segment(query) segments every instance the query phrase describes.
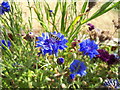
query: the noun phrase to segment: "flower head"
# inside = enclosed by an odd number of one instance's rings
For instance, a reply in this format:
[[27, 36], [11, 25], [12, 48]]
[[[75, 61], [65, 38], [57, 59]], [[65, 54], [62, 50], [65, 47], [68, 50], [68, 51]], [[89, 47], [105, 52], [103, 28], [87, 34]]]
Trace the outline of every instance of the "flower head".
[[77, 46], [77, 42], [72, 42], [71, 45], [73, 47]]
[[58, 58], [57, 61], [58, 64], [60, 65], [64, 63], [64, 58]]
[[74, 75], [78, 75], [82, 76], [86, 75], [86, 67], [84, 63], [85, 62], [82, 62], [78, 60], [74, 60], [70, 66], [70, 68], [69, 68], [71, 73], [72, 73], [70, 76], [71, 80], [72, 79], [76, 76]]
[[10, 10], [10, 6], [8, 2], [7, 1], [3, 1], [1, 4], [0, 9], [0, 14], [4, 14], [5, 12], [9, 12]]
[[45, 55], [46, 55], [47, 52], [49, 55], [54, 54], [57, 56], [59, 48], [61, 50], [63, 50], [68, 46], [64, 45], [68, 42], [67, 41], [64, 36], [65, 35], [60, 34], [62, 33], [52, 32], [54, 33], [42, 33], [42, 37], [37, 37], [38, 41], [36, 41], [36, 47], [40, 47], [41, 49], [42, 54]]
[[109, 55], [109, 60], [107, 61], [108, 65], [111, 65], [117, 63], [119, 60], [118, 61], [117, 56], [116, 58], [114, 54], [110, 54], [112, 55]]
[[79, 44], [80, 46], [80, 47], [79, 51], [83, 52], [84, 55], [88, 55], [90, 58], [91, 59], [97, 55], [99, 54], [97, 50], [98, 49], [98, 45], [96, 44], [95, 43], [93, 40], [87, 39], [85, 40]]
[[[1, 44], [0, 45], [2, 47], [2, 49], [6, 50], [4, 46], [8, 47], [9, 49], [11, 45], [11, 42], [8, 39], [7, 44], [5, 40], [1, 40]], [[4, 46], [3, 45], [4, 45]]]
[[106, 50], [102, 49], [99, 49], [97, 50], [99, 54], [100, 55], [96, 55], [97, 57], [106, 62], [109, 60], [109, 54]]
[[91, 31], [95, 28], [93, 24], [89, 23], [87, 24], [89, 27], [90, 32]]
[[96, 55], [96, 57], [101, 59], [101, 60], [105, 62], [109, 65], [115, 64], [115, 63], [119, 61], [118, 59], [120, 58], [115, 57], [117, 56], [113, 54], [109, 54], [106, 50], [100, 49], [96, 50], [98, 51], [99, 55]]
[[33, 32], [29, 32], [31, 33], [26, 34], [24, 38], [25, 40], [29, 41], [33, 41], [35, 37], [35, 34]]
[[116, 79], [108, 79], [104, 81], [104, 86], [107, 87], [117, 88], [118, 89], [119, 88], [120, 90], [120, 84], [118, 80]]
[[75, 40], [71, 43], [71, 47], [76, 47], [77, 45], [80, 41], [81, 40], [79, 40], [73, 39]]

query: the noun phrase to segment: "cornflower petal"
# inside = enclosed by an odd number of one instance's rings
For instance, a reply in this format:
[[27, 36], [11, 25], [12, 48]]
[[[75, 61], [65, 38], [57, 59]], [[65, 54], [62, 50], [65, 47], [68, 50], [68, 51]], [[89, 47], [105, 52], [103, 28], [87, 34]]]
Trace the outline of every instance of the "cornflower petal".
[[1, 4], [0, 9], [0, 13], [1, 15], [5, 13], [5, 12], [9, 12], [10, 10], [10, 6], [8, 2], [7, 1], [3, 1]]
[[70, 68], [69, 68], [71, 73], [75, 75], [79, 75], [82, 76], [86, 75], [86, 69], [87, 69], [84, 63], [85, 62], [82, 62], [78, 60], [74, 60], [70, 66]]
[[2, 49], [6, 50], [5, 47], [2, 46], [2, 44], [7, 47], [10, 48], [11, 44], [12, 43], [8, 40], [9, 41], [1, 40], [1, 44], [0, 45], [2, 48]]
[[47, 53], [51, 55], [51, 54], [55, 54], [57, 57], [58, 53], [58, 49], [63, 50], [64, 50], [64, 48], [68, 47], [65, 45], [67, 42], [67, 41], [64, 36], [65, 35], [60, 34], [62, 33], [52, 32], [54, 33], [51, 32], [49, 33], [42, 33], [42, 37], [38, 37], [38, 41], [36, 41], [36, 47], [41, 47], [42, 49], [42, 53], [45, 55]]
[[83, 55], [88, 55], [90, 58], [91, 59], [94, 57], [99, 54], [97, 50], [98, 49], [98, 45], [96, 43], [95, 45], [95, 41], [88, 39], [84, 40], [83, 42], [79, 43], [80, 47], [79, 51], [83, 52]]

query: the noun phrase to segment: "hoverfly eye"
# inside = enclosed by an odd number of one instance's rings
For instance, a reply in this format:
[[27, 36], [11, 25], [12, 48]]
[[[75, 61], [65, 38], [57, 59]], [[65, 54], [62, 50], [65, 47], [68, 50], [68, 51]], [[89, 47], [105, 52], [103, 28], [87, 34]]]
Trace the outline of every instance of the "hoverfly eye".
[[52, 34], [49, 33], [49, 37], [52, 38]]
[[57, 39], [56, 35], [54, 38]]
[[54, 35], [51, 35], [51, 38], [54, 38]]
[[53, 36], [53, 38], [56, 38], [56, 36]]

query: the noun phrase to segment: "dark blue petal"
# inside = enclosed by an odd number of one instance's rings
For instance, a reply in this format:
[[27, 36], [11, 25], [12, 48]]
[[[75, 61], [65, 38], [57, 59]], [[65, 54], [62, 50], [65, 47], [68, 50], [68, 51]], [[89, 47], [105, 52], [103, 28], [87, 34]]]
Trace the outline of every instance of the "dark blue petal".
[[[11, 43], [8, 39], [7, 43], [5, 40], [1, 40], [1, 45], [0, 46], [2, 46], [3, 49], [6, 50], [4, 46], [6, 46], [6, 47], [10, 48], [11, 44]], [[3, 47], [2, 44], [4, 45]]]
[[79, 73], [77, 73], [81, 76], [85, 76], [87, 74], [86, 71], [82, 71]]
[[4, 44], [6, 46], [5, 40], [1, 40], [2, 44]]
[[67, 49], [67, 45], [63, 45], [65, 49], [66, 47]]
[[8, 47], [10, 47], [11, 46], [11, 42], [9, 40], [8, 42]]
[[56, 37], [60, 38], [60, 40], [55, 39], [57, 38], [51, 37], [53, 38], [49, 37], [49, 33], [42, 33], [42, 37], [38, 37], [38, 41], [36, 41], [36, 45], [37, 43], [36, 47], [42, 47], [42, 52], [45, 56], [46, 53], [52, 54], [55, 54], [57, 57], [58, 53], [58, 49], [61, 49], [62, 50], [68, 46], [64, 45], [67, 43], [67, 40], [65, 39], [62, 40], [60, 37], [61, 37], [65, 38], [64, 37], [61, 33], [53, 32], [54, 33], [49, 32], [52, 34]]
[[42, 37], [38, 37], [36, 38], [40, 41], [39, 42], [43, 40], [43, 38]]
[[43, 45], [38, 44], [34, 47], [43, 47]]
[[70, 74], [70, 79], [74, 79], [75, 78], [75, 74]]
[[49, 10], [50, 13], [54, 11], [53, 10]]
[[60, 51], [61, 50], [64, 50], [64, 46], [59, 46]]
[[80, 63], [80, 61], [78, 60], [74, 60], [70, 66], [70, 71], [73, 73], [75, 73], [77, 68], [79, 67]]
[[2, 8], [2, 6], [0, 6], [0, 15], [4, 14], [5, 13]]
[[94, 46], [94, 42], [95, 41], [91, 40], [88, 45], [89, 46]]
[[98, 55], [97, 48], [98, 50], [98, 46], [99, 45], [95, 44], [95, 41], [88, 39], [85, 40], [79, 44], [80, 46], [80, 47], [79, 51], [83, 52], [84, 55], [88, 55], [90, 58], [91, 59], [94, 57], [96, 56], [94, 55]]
[[81, 48], [82, 47], [87, 46], [85, 45], [87, 44], [83, 42], [79, 44]]
[[99, 55], [98, 51], [95, 50], [93, 51], [94, 55]]
[[84, 63], [85, 62], [81, 62], [81, 66], [82, 70], [86, 70], [87, 68]]
[[1, 5], [2, 6], [2, 10], [6, 12], [10, 11], [10, 6], [8, 2], [6, 1], [7, 2], [3, 1]]
[[94, 44], [94, 49], [98, 49], [98, 45], [96, 44]]
[[61, 37], [61, 33], [57, 33], [57, 37], [61, 38], [59, 37]]
[[55, 32], [54, 30], [53, 34], [57, 34], [56, 30]]
[[83, 62], [82, 62], [78, 60], [74, 60], [70, 66], [70, 68], [69, 68], [71, 73], [74, 74], [80, 74], [78, 75], [82, 76], [86, 75], [86, 70], [85, 72], [86, 68], [86, 67]]
[[42, 36], [45, 37], [45, 35], [46, 34], [42, 33]]
[[64, 35], [61, 35], [60, 39], [63, 40], [64, 39]]
[[65, 39], [61, 42], [63, 42], [63, 44], [65, 44], [69, 41]]

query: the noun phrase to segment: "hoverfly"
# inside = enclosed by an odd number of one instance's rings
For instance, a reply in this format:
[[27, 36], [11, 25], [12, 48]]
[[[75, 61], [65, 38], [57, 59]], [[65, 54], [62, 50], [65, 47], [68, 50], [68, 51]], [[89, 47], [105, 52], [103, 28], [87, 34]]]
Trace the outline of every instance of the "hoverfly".
[[49, 32], [49, 37], [55, 39], [56, 40], [60, 40], [60, 38], [55, 35], [54, 35], [50, 33]]

